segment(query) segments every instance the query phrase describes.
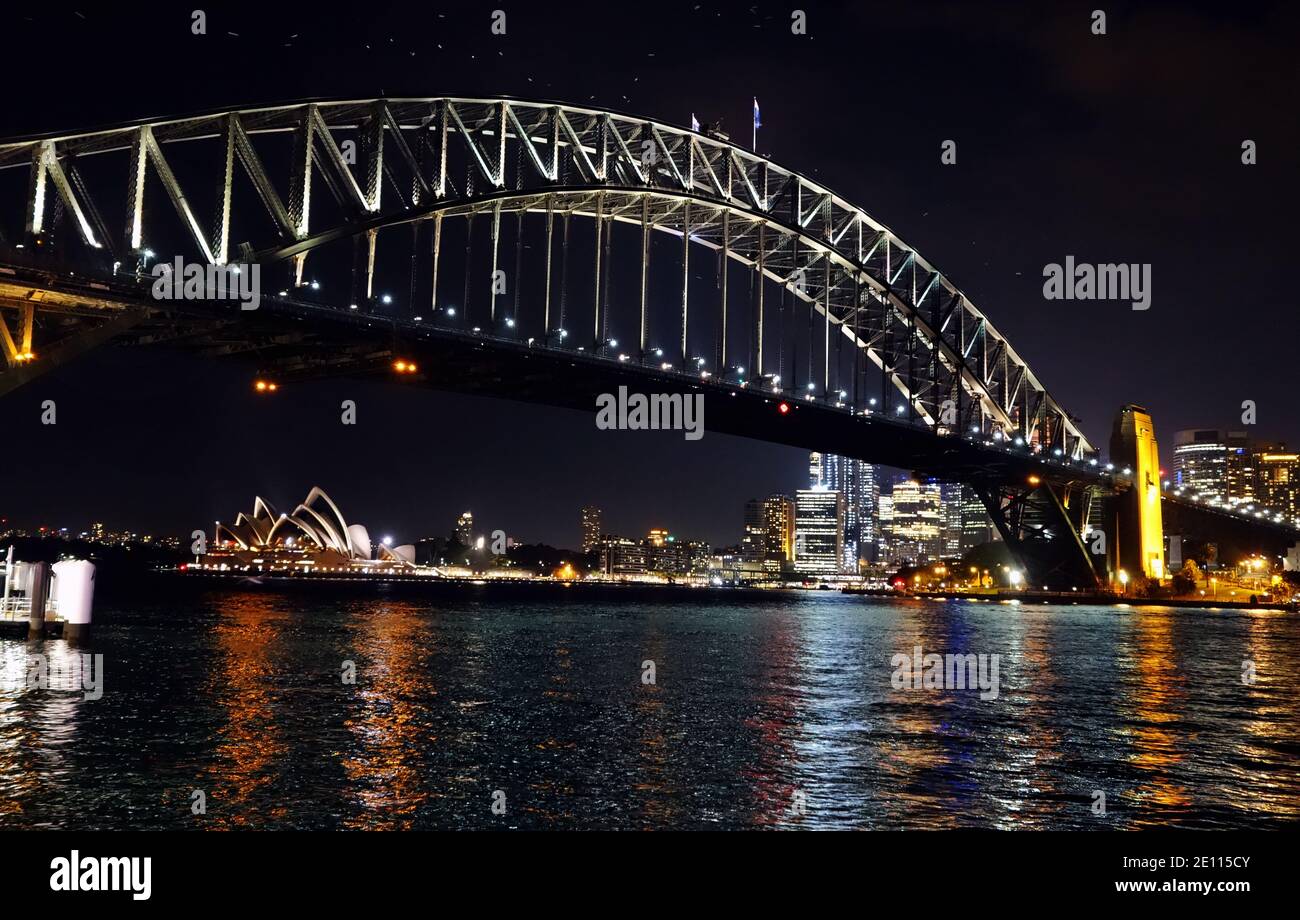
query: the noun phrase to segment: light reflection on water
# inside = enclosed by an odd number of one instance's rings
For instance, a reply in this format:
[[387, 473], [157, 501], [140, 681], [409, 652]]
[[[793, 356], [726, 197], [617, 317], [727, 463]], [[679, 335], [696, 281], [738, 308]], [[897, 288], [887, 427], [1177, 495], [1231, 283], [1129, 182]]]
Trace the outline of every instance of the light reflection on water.
[[[1271, 827], [1294, 822], [1300, 810], [1300, 692], [1291, 676], [1300, 646], [1300, 617], [1269, 612], [1021, 606], [859, 598], [819, 592], [735, 604], [628, 601], [609, 605], [376, 598], [334, 600], [270, 593], [207, 594], [97, 610], [98, 629], [88, 650], [106, 656], [104, 698], [22, 686], [28, 655], [67, 656], [80, 653], [61, 641], [0, 643], [0, 827], [264, 828], [613, 827], [1002, 828]], [[890, 658], [920, 645], [925, 652], [999, 655], [1000, 695], [981, 701], [978, 690], [894, 690]], [[1106, 793], [1107, 816], [1091, 813], [1094, 791]], [[194, 790], [205, 793], [207, 814], [191, 814]], [[1240, 679], [1247, 659], [1256, 665], [1256, 684]], [[504, 793], [505, 815], [490, 810], [497, 791]], [[654, 662], [654, 683], [643, 682], [643, 662]], [[355, 662], [355, 684], [343, 680], [346, 661]]]

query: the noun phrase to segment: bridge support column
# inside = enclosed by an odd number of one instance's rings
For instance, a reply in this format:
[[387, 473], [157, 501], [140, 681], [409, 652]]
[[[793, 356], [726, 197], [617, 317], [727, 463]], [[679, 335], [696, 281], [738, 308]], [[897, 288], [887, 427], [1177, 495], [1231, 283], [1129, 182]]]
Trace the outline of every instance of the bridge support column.
[[1048, 484], [1031, 475], [1025, 484], [984, 482], [971, 484], [1008, 548], [1023, 568], [1026, 587], [1053, 590], [1095, 590], [1097, 580], [1092, 561], [1080, 535], [1086, 508], [1082, 490]]
[[1150, 414], [1141, 407], [1130, 405], [1121, 409], [1115, 420], [1110, 446], [1111, 459], [1117, 467], [1128, 470], [1132, 480], [1132, 487], [1114, 498], [1115, 516], [1115, 532], [1111, 537], [1115, 577], [1127, 579], [1142, 577], [1163, 581], [1166, 577], [1161, 499], [1161, 479], [1158, 450]]
[[32, 564], [28, 594], [30, 602], [28, 639], [44, 638], [45, 629], [45, 608], [49, 594], [50, 580], [50, 566], [42, 561]]

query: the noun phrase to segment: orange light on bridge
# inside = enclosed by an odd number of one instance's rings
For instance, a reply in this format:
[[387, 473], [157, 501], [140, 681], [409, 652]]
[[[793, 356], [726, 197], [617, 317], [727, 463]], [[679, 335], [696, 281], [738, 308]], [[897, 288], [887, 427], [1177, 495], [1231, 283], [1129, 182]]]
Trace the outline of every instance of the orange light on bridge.
[[1038, 485], [1041, 481], [1040, 477], [1036, 475], [1031, 475], [1027, 478], [1030, 485]]
[[416, 373], [418, 369], [415, 362], [402, 359], [398, 359], [393, 362], [392, 368], [399, 373]]
[[278, 384], [260, 379], [255, 381], [254, 386], [255, 390], [262, 393], [267, 392], [274, 392], [278, 390]]
[[787, 414], [790, 410], [789, 404], [785, 402], [781, 402], [778, 406], [778, 411], [783, 415]]

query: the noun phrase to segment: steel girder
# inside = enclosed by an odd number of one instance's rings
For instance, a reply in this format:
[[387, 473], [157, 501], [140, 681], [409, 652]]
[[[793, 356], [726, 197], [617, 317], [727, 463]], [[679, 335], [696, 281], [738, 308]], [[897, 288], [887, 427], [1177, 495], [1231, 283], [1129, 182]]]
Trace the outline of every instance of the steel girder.
[[[600, 194], [613, 220], [631, 220], [641, 201], [650, 202], [652, 228], [680, 235], [689, 200], [692, 213], [689, 241], [717, 247], [723, 222], [732, 224], [727, 257], [753, 265], [814, 307], [831, 328], [864, 350], [905, 398], [909, 416], [934, 427], [1022, 437], [1032, 450], [1058, 450], [1076, 460], [1094, 451], [1075, 423], [983, 313], [933, 265], [870, 215], [820, 184], [724, 139], [613, 111], [524, 100], [441, 97], [326, 101], [221, 111], [79, 133], [60, 134], [0, 143], [0, 169], [26, 166], [32, 173], [26, 223], [30, 233], [43, 225], [47, 180], [52, 182], [89, 246], [105, 246], [87, 189], [62, 168], [86, 157], [117, 152], [128, 157], [126, 249], [137, 252], [145, 246], [144, 176], [152, 164], [202, 259], [221, 264], [230, 259], [231, 191], [236, 162], [245, 170], [278, 237], [251, 243], [259, 261], [293, 258], [297, 283], [308, 251], [319, 241], [425, 215], [470, 213], [487, 199], [534, 212], [545, 199], [587, 217], [592, 210], [577, 203], [584, 191]], [[164, 155], [167, 145], [199, 141], [212, 145], [218, 190], [210, 232], [205, 230]], [[287, 202], [275, 188], [255, 147], [257, 137], [286, 134], [294, 138]], [[321, 185], [337, 200], [344, 218], [336, 227], [312, 227], [312, 200]], [[355, 142], [351, 160], [338, 143], [341, 134]], [[462, 161], [469, 170], [462, 185], [453, 180]]]
[[1023, 568], [1027, 587], [1056, 590], [1095, 589], [1099, 580], [1096, 567], [1104, 557], [1094, 558], [1085, 547], [1082, 536], [1088, 518], [1090, 501], [1096, 496], [1091, 485], [1070, 486], [1038, 481], [1026, 483], [992, 482], [986, 481], [972, 484], [1004, 542]]

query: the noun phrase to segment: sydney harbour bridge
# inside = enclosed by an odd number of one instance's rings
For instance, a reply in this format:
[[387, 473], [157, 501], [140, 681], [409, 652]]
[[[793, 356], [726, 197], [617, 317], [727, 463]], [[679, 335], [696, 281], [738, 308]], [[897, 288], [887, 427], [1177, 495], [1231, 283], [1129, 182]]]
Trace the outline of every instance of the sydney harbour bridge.
[[[0, 142], [0, 396], [100, 344], [155, 345], [248, 362], [264, 393], [326, 375], [388, 375], [395, 384], [427, 386], [593, 411], [597, 394], [616, 391], [704, 393], [707, 429], [858, 458], [972, 486], [1034, 586], [1087, 589], [1127, 574], [1164, 577], [1162, 531], [1218, 539], [1274, 555], [1300, 540], [1300, 533], [1274, 517], [1238, 514], [1164, 492], [1149, 416], [1136, 406], [1121, 408], [1106, 452], [1094, 445], [1004, 335], [939, 269], [866, 212], [824, 186], [712, 131], [700, 132], [606, 110], [516, 99], [443, 97], [318, 101], [218, 111]], [[168, 296], [158, 266], [225, 268], [259, 291], [255, 304], [208, 286], [193, 296]], [[1092, 527], [1109, 535], [1103, 554], [1084, 543]]]

